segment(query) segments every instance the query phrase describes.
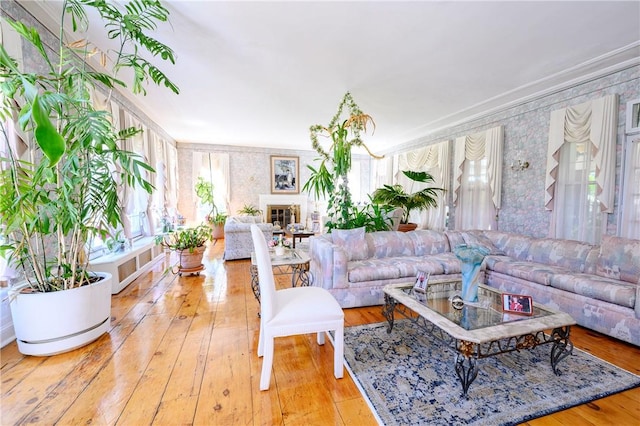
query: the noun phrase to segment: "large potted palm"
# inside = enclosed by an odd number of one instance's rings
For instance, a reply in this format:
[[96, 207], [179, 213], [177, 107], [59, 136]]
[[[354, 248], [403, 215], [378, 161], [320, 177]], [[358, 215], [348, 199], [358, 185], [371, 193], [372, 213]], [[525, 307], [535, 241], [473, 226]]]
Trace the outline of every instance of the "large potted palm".
[[[5, 151], [0, 161], [0, 216], [3, 236], [2, 255], [23, 272], [24, 280], [11, 288], [10, 304], [19, 351], [29, 355], [48, 355], [68, 351], [95, 340], [110, 329], [110, 276], [88, 272], [88, 253], [95, 237], [105, 238], [122, 224], [119, 187], [137, 185], [150, 192], [153, 186], [143, 177], [154, 170], [140, 156], [120, 148], [122, 141], [138, 133], [140, 128], [116, 129], [110, 112], [93, 107], [92, 94], [99, 89], [110, 95], [115, 86], [127, 87], [114, 70], [133, 68], [133, 93], [144, 92], [143, 85], [148, 78], [177, 92], [177, 88], [142, 53], [173, 61], [174, 55], [171, 49], [146, 34], [168, 18], [168, 11], [156, 0], [132, 0], [125, 8], [109, 2], [86, 0], [66, 0], [62, 5], [59, 43], [55, 51], [51, 51], [36, 29], [9, 19], [4, 20], [21, 36], [22, 42], [31, 45], [34, 56], [25, 61], [33, 65], [33, 69], [25, 70], [0, 45], [0, 87], [3, 93], [0, 117]], [[110, 71], [98, 71], [88, 66], [88, 57], [96, 49], [86, 41], [67, 42], [67, 23], [72, 24], [71, 33], [88, 28], [88, 9], [96, 11], [101, 17], [109, 37], [119, 43]]]
[[[372, 199], [375, 203], [392, 208], [402, 208], [403, 212], [400, 225], [398, 229], [405, 232], [416, 229], [418, 224], [408, 222], [410, 215], [413, 210], [420, 210], [437, 207], [437, 201], [438, 193], [445, 190], [441, 188], [427, 187], [415, 192], [409, 192], [405, 190], [403, 186], [399, 184], [394, 185], [385, 185], [381, 188], [376, 189], [372, 195]], [[403, 171], [403, 174], [412, 181], [412, 187], [414, 182], [426, 184], [430, 184], [434, 182], [434, 178], [427, 172]]]

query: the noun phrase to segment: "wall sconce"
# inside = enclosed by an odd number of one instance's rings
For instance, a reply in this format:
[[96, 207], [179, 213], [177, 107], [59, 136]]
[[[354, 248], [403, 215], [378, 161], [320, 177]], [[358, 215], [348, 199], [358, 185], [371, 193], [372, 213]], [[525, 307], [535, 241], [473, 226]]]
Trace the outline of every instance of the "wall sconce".
[[517, 161], [512, 163], [511, 168], [513, 170], [517, 171], [521, 171], [526, 169], [529, 167], [529, 163], [528, 161], [518, 160]]

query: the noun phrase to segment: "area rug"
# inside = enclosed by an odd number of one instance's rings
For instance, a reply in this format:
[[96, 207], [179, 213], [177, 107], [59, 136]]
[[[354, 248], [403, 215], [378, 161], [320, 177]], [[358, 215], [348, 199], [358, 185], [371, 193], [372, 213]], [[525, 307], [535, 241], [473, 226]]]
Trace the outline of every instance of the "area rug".
[[531, 350], [519, 351], [479, 360], [479, 375], [469, 388], [467, 399], [463, 397], [461, 385], [454, 369], [454, 351], [440, 341], [432, 337], [407, 320], [396, 321], [391, 334], [386, 333], [387, 322], [345, 328], [344, 345], [345, 359], [352, 376], [376, 413], [380, 422], [386, 425], [509, 425], [516, 424], [635, 387], [640, 386], [640, 377], [577, 349], [558, 365], [563, 375], [557, 376], [553, 373], [549, 359], [551, 345], [543, 345]]

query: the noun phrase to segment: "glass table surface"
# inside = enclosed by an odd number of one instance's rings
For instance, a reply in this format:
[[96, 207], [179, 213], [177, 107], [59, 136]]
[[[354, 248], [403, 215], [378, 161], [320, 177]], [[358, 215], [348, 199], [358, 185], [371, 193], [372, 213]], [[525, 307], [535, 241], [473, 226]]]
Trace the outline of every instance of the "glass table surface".
[[413, 292], [412, 286], [402, 289], [406, 294], [412, 296], [420, 303], [466, 330], [474, 330], [506, 323], [544, 317], [554, 314], [550, 311], [534, 304], [532, 315], [522, 315], [503, 312], [501, 293], [481, 285], [478, 292], [478, 302], [474, 303], [466, 302], [461, 310], [454, 308], [451, 301], [453, 297], [461, 294], [461, 280], [428, 284], [426, 295]]

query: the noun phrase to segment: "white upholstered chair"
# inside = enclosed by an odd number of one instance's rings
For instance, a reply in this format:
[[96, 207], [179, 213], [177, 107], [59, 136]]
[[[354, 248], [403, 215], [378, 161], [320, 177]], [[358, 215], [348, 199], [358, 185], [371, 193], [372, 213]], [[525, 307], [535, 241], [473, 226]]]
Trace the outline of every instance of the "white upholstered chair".
[[261, 298], [261, 317], [258, 348], [258, 356], [263, 358], [263, 362], [260, 383], [260, 391], [269, 389], [273, 361], [274, 347], [274, 338], [279, 337], [312, 333], [317, 333], [317, 342], [321, 345], [325, 343], [325, 332], [335, 331], [334, 342], [334, 377], [343, 378], [343, 358], [344, 314], [341, 307], [332, 295], [325, 289], [318, 287], [299, 287], [276, 290], [270, 255], [264, 235], [256, 225], [251, 225], [251, 231], [256, 257]]

